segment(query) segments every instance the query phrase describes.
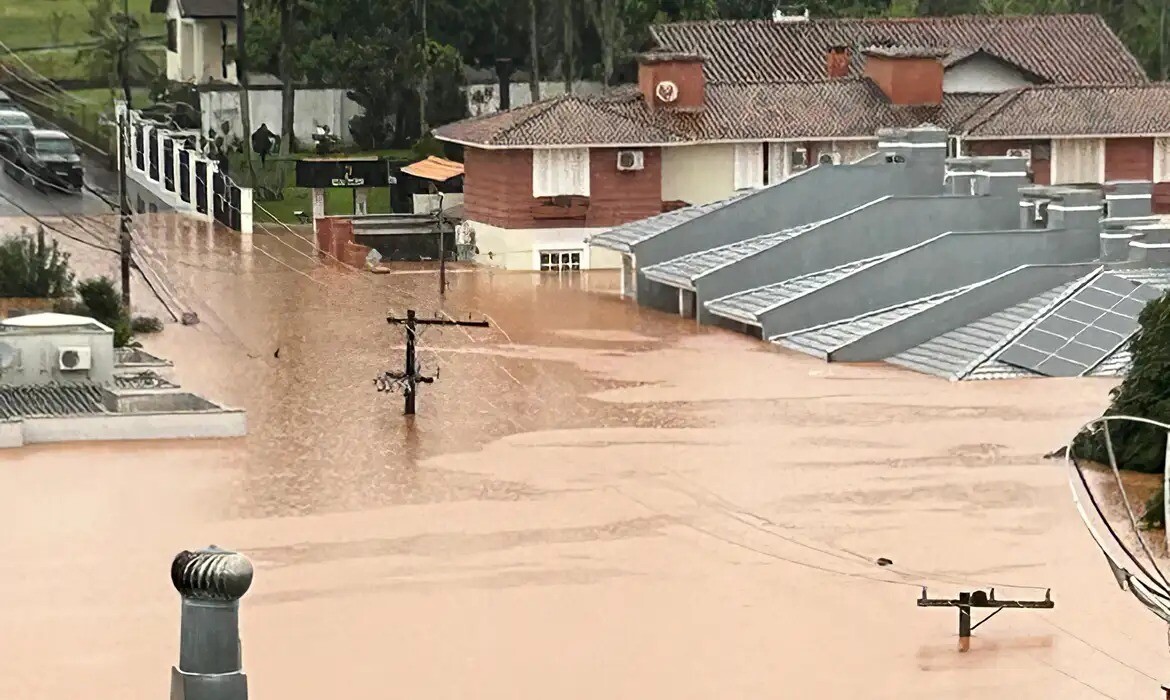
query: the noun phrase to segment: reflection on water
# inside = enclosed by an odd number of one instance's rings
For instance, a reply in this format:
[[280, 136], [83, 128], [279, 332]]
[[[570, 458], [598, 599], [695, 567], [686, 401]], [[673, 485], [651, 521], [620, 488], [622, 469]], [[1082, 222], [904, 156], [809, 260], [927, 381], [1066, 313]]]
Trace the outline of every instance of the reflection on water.
[[[256, 585], [244, 602], [245, 663], [255, 697], [316, 698], [344, 687], [355, 695], [409, 694], [423, 698], [1001, 698], [1099, 698], [1085, 683], [1116, 697], [1154, 697], [1165, 659], [1163, 631], [1117, 590], [1075, 515], [1062, 470], [1039, 458], [1103, 405], [1110, 384], [1099, 380], [951, 384], [889, 368], [831, 365], [626, 303], [617, 297], [617, 272], [536, 274], [453, 268], [445, 299], [426, 265], [396, 265], [394, 275], [374, 276], [320, 264], [296, 235], [255, 235], [251, 249], [236, 236], [158, 217], [145, 235], [169, 283], [204, 319], [198, 327], [171, 326], [147, 348], [175, 360], [180, 381], [200, 393], [248, 410], [250, 436], [234, 441], [47, 446], [6, 453], [0, 469], [0, 557], [16, 574], [0, 578], [5, 630], [15, 640], [0, 657], [0, 697], [46, 700], [100, 693], [118, 698], [158, 698], [167, 692], [167, 667], [176, 660], [177, 600], [165, 573], [174, 551], [213, 542], [245, 551], [257, 561]], [[1057, 607], [1053, 612], [1011, 611], [978, 630], [969, 656], [953, 658], [954, 617], [913, 607], [920, 583], [951, 593], [981, 582], [1052, 586]], [[407, 310], [491, 319], [492, 329], [428, 327], [420, 336], [422, 370], [439, 378], [420, 390], [418, 416], [403, 417], [400, 396], [376, 393], [372, 378], [402, 365], [403, 333], [384, 319]], [[110, 261], [77, 249], [78, 263], [99, 269]], [[878, 556], [893, 559], [895, 570], [872, 565]], [[134, 290], [146, 310], [150, 291]]]

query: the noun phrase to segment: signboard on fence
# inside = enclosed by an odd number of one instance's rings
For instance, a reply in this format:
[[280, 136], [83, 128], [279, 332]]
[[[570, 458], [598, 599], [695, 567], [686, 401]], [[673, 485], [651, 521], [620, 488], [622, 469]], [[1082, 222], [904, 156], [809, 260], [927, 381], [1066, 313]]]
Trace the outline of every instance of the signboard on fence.
[[335, 187], [384, 187], [395, 182], [390, 173], [391, 165], [386, 161], [374, 157], [364, 158], [339, 159], [329, 158], [312, 158], [299, 160], [296, 164], [296, 186], [300, 187], [321, 189]]

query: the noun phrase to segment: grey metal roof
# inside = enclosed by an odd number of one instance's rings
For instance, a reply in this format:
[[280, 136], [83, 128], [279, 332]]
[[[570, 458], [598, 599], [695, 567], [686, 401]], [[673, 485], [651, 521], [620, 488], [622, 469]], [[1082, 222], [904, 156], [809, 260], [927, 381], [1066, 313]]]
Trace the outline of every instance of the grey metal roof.
[[784, 335], [773, 340], [782, 346], [822, 358], [826, 358], [834, 351], [865, 336], [953, 298], [975, 286], [970, 285], [942, 293], [821, 326]]
[[818, 221], [751, 238], [746, 240], [694, 253], [646, 267], [643, 272], [647, 278], [666, 284], [686, 289], [692, 289], [694, 280], [715, 270], [734, 263], [771, 248], [819, 226], [822, 222]]
[[[980, 362], [980, 358], [988, 357], [1037, 320], [1038, 316], [1062, 300], [1093, 276], [1088, 276], [1066, 283], [1018, 304], [946, 333], [887, 359], [889, 363], [917, 371], [951, 379], [975, 378], [995, 376], [999, 373], [1011, 371], [1013, 376], [1027, 376], [1031, 374], [1009, 366]], [[986, 364], [984, 372], [978, 372]]]
[[177, 388], [180, 386], [154, 372], [148, 371], [144, 371], [133, 374], [114, 376], [114, 385], [120, 389], [172, 389]]
[[102, 400], [102, 391], [100, 386], [93, 384], [80, 384], [78, 385], [52, 385], [10, 386], [0, 387], [0, 420], [41, 416], [58, 417], [72, 415], [107, 413]]
[[1165, 290], [1170, 289], [1170, 266], [1161, 268], [1119, 269], [1110, 269], [1106, 272], [1136, 283], [1147, 284]]
[[1122, 347], [1115, 351], [1089, 372], [1086, 376], [1101, 377], [1120, 377], [1125, 375], [1128, 371], [1132, 362], [1132, 357], [1127, 347]]
[[588, 240], [589, 245], [630, 253], [633, 246], [656, 236], [665, 231], [722, 208], [752, 193], [748, 192], [726, 199], [706, 204], [689, 206], [616, 227], [604, 232], [593, 235]]
[[860, 270], [881, 262], [891, 257], [893, 252], [880, 255], [859, 260], [762, 287], [752, 289], [708, 302], [704, 305], [712, 313], [736, 320], [758, 325], [758, 314], [803, 295], [830, 285]]

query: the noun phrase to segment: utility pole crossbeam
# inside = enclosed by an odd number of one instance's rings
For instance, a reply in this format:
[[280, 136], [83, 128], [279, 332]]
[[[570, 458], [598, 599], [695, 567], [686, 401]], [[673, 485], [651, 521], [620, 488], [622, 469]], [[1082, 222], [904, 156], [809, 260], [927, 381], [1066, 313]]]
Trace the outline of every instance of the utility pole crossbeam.
[[[959, 611], [959, 652], [969, 652], [970, 639], [972, 631], [1006, 608], [1041, 609], [1053, 609], [1055, 605], [1051, 598], [1051, 589], [1047, 589], [1043, 601], [1002, 600], [995, 598], [994, 589], [990, 589], [990, 593], [980, 590], [960, 593], [958, 599], [928, 599], [927, 590], [924, 586], [921, 597], [917, 601], [917, 607], [957, 607]], [[974, 625], [971, 624], [971, 608], [995, 608], [989, 615]]]
[[416, 400], [418, 384], [422, 383], [429, 384], [434, 382], [435, 378], [421, 375], [418, 371], [416, 357], [417, 327], [421, 325], [476, 327], [486, 328], [491, 326], [487, 320], [479, 321], [435, 318], [431, 319], [418, 318], [415, 310], [409, 309], [405, 317], [387, 316], [387, 322], [392, 325], [405, 325], [406, 331], [405, 366], [402, 372], [387, 371], [380, 377], [374, 380], [379, 391], [392, 391], [395, 386], [403, 386], [405, 415], [416, 415]]

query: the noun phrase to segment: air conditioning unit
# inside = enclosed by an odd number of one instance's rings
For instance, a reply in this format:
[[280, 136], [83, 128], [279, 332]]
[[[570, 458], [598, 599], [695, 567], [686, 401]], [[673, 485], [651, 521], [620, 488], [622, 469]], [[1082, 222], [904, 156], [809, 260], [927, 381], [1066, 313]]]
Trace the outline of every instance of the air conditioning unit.
[[841, 155], [837, 152], [826, 152], [818, 155], [818, 164], [825, 165], [831, 165], [840, 164], [841, 160]]
[[1031, 149], [1007, 149], [1006, 156], [1022, 158], [1029, 164], [1031, 163]]
[[617, 153], [617, 169], [620, 171], [631, 171], [642, 170], [644, 167], [644, 153], [639, 150], [624, 150]]
[[91, 348], [87, 346], [81, 346], [77, 347], [62, 347], [58, 348], [58, 369], [64, 371], [85, 371], [91, 369], [92, 361]]

